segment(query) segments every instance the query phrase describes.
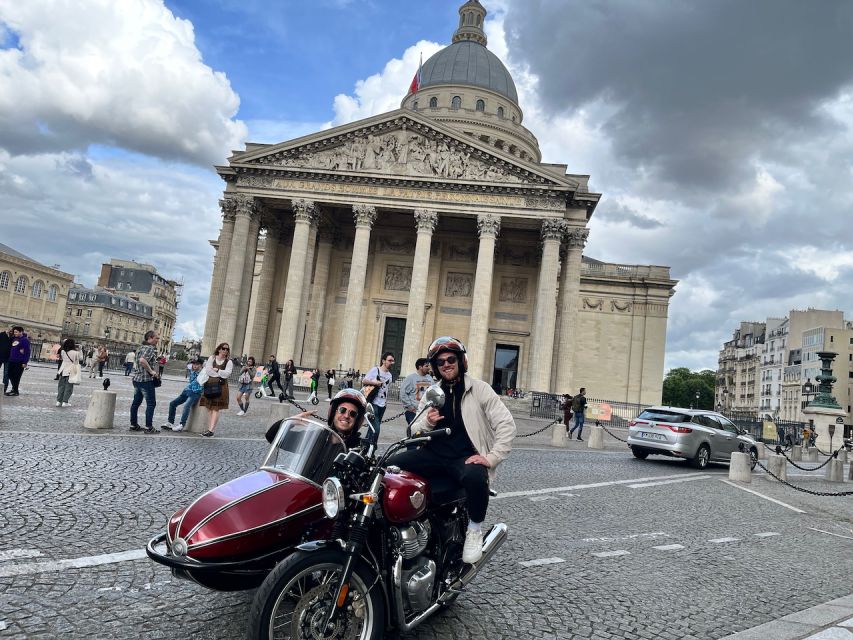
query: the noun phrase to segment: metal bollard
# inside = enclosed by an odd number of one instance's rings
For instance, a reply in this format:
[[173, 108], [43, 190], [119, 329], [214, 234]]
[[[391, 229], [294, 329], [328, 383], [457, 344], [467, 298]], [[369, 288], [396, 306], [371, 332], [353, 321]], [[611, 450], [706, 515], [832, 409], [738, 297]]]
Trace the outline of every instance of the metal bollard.
[[752, 475], [751, 468], [751, 456], [747, 453], [736, 452], [731, 454], [731, 459], [729, 473], [729, 480], [746, 483], [751, 483]]
[[826, 480], [830, 482], [844, 482], [844, 478], [843, 469], [844, 465], [840, 460], [833, 458], [827, 466], [826, 476]]
[[804, 453], [804, 460], [810, 462], [818, 462], [818, 453], [817, 448], [811, 447], [806, 449]]
[[551, 441], [551, 446], [556, 447], [562, 447], [564, 448], [568, 446], [568, 439], [565, 425], [558, 423], [552, 426]]
[[789, 457], [791, 461], [798, 462], [802, 461], [802, 448], [796, 445], [791, 448]]
[[774, 454], [768, 457], [768, 470], [777, 476], [781, 480], [787, 481], [787, 462], [784, 456], [776, 454]]
[[114, 425], [114, 421], [116, 400], [116, 392], [100, 390], [95, 390], [86, 412], [83, 426], [88, 429], [98, 430], [99, 429], [113, 429]]

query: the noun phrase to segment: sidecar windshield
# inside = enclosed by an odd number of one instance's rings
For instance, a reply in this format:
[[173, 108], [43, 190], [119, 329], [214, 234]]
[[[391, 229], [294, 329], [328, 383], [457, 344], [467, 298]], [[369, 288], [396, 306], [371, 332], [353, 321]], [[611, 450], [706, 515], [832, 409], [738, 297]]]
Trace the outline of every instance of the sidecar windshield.
[[346, 447], [341, 437], [326, 425], [307, 419], [300, 418], [284, 420], [273, 440], [266, 458], [262, 465], [262, 469], [272, 470], [303, 478], [314, 484], [319, 485], [328, 477], [333, 462], [338, 454], [346, 451]]

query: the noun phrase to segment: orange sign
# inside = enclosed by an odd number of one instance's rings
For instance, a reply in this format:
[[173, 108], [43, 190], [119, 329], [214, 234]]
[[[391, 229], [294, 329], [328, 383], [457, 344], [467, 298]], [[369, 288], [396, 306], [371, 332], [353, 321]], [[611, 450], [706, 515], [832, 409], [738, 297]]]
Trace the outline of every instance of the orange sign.
[[612, 406], [605, 402], [591, 402], [586, 405], [585, 418], [593, 420], [606, 421], [610, 421], [612, 416]]

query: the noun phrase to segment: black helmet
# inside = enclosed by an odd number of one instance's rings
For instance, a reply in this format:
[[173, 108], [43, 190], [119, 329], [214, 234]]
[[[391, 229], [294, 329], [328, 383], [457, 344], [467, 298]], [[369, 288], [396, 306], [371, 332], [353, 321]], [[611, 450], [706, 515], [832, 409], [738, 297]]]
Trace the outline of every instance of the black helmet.
[[453, 337], [443, 336], [434, 340], [429, 347], [427, 357], [434, 372], [438, 372], [438, 368], [435, 361], [436, 357], [443, 352], [450, 352], [454, 353], [459, 357], [460, 363], [460, 372], [463, 373], [467, 372], [468, 364], [466, 348], [460, 340]]
[[359, 414], [354, 424], [353, 431], [357, 431], [363, 423], [367, 408], [367, 402], [363, 394], [358, 390], [350, 388], [346, 388], [339, 391], [330, 402], [329, 410], [327, 420], [328, 426], [333, 427], [333, 419], [339, 405], [343, 402], [347, 401], [355, 405]]

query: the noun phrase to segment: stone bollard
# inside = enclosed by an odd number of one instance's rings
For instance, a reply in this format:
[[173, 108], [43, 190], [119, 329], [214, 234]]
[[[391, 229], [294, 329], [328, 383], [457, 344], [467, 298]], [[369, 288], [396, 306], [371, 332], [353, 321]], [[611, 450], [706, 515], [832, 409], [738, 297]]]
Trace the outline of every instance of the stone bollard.
[[292, 415], [295, 415], [298, 411], [293, 406], [288, 403], [274, 403], [270, 405], [270, 414], [268, 424], [268, 426], [277, 421], [288, 418]]
[[802, 461], [802, 447], [794, 445], [789, 452], [789, 457], [791, 461], [798, 462]]
[[201, 434], [207, 431], [208, 419], [208, 410], [198, 404], [196, 404], [191, 411], [185, 429], [191, 433]]
[[113, 429], [116, 403], [116, 392], [100, 390], [95, 390], [86, 412], [83, 426], [88, 429]]
[[779, 479], [787, 481], [787, 462], [784, 456], [776, 454], [772, 454], [768, 459], [768, 470], [777, 476]]
[[768, 450], [762, 442], [756, 442], [757, 460], [762, 460], [767, 459]]
[[839, 459], [832, 458], [827, 466], [826, 476], [826, 480], [830, 482], [844, 482], [844, 477], [843, 470], [844, 465]]
[[562, 447], [564, 448], [568, 446], [568, 440], [565, 425], [558, 423], [552, 426], [551, 441], [551, 446], [556, 447]]
[[749, 453], [736, 452], [731, 454], [731, 459], [729, 473], [729, 480], [746, 483], [750, 483], [752, 478], [751, 465], [751, 457]]
[[848, 479], [852, 481], [853, 481], [853, 464], [851, 464], [849, 470]]
[[604, 431], [602, 427], [598, 425], [594, 425], [591, 430], [588, 440], [588, 448], [593, 449], [604, 449], [603, 438]]
[[848, 453], [846, 448], [843, 448], [838, 451], [838, 454], [837, 459], [841, 461], [845, 465], [848, 461]]
[[804, 460], [808, 462], [818, 462], [818, 453], [817, 448], [811, 447], [806, 449], [804, 453]]

